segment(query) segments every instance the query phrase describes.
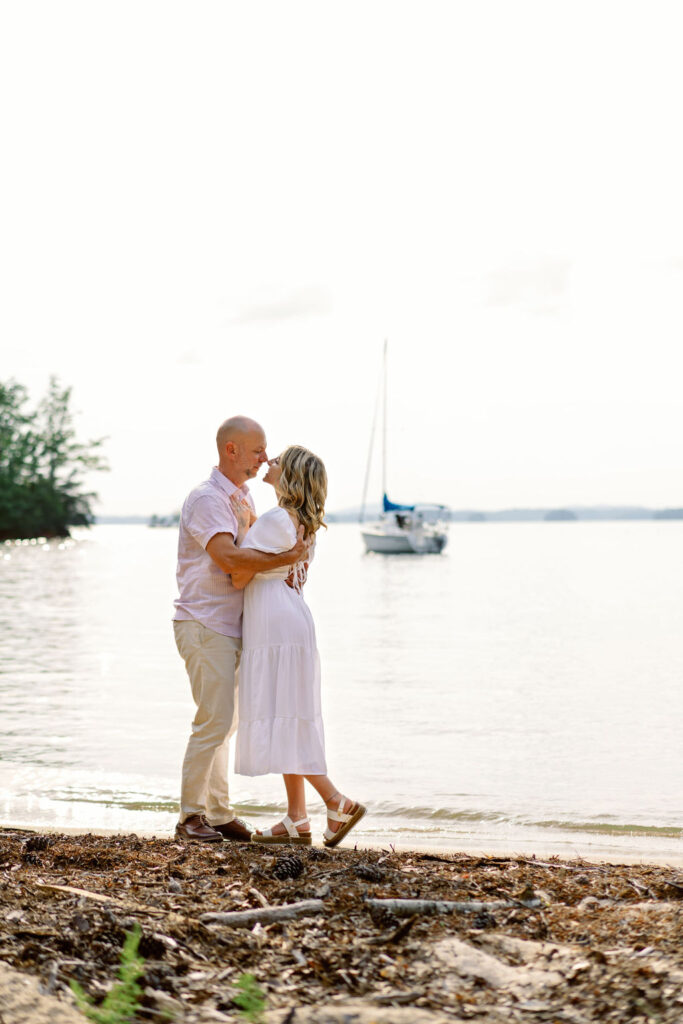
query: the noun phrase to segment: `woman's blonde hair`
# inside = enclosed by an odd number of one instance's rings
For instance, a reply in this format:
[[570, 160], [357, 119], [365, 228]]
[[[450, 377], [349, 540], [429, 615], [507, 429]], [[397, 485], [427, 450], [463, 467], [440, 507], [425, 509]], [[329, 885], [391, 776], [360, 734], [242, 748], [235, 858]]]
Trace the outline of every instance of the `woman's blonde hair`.
[[327, 492], [327, 474], [322, 460], [308, 449], [294, 445], [284, 450], [279, 459], [281, 474], [278, 484], [278, 502], [280, 506], [295, 513], [304, 528], [304, 537], [310, 537], [322, 526], [327, 527], [324, 521], [324, 508]]

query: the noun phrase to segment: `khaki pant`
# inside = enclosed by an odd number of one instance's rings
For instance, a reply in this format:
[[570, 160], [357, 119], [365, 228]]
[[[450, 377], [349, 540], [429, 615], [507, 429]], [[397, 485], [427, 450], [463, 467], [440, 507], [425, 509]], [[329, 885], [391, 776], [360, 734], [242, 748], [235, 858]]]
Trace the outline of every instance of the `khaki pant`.
[[180, 822], [194, 814], [205, 814], [210, 825], [222, 824], [234, 820], [235, 814], [230, 805], [228, 787], [229, 738], [236, 730], [238, 671], [242, 640], [220, 634], [193, 620], [173, 622], [177, 648], [185, 663], [191, 685], [192, 695], [197, 708], [183, 763], [180, 805]]

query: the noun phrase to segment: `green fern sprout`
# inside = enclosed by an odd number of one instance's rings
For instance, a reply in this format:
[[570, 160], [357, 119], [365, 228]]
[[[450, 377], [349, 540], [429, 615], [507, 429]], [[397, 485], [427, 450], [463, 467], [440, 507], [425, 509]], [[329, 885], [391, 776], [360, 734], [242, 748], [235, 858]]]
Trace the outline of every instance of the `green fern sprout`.
[[70, 981], [70, 986], [75, 996], [80, 1010], [95, 1024], [122, 1024], [134, 1020], [142, 991], [136, 980], [144, 973], [144, 959], [137, 953], [141, 935], [140, 925], [136, 923], [133, 931], [126, 933], [126, 937], [120, 957], [120, 965], [118, 973], [118, 980], [109, 992], [100, 1006], [95, 1007], [92, 1000], [75, 980]]
[[233, 1002], [239, 1007], [241, 1018], [251, 1024], [258, 1024], [262, 1020], [266, 1002], [266, 995], [259, 987], [254, 975], [249, 973], [242, 973], [234, 985], [239, 991], [233, 998]]

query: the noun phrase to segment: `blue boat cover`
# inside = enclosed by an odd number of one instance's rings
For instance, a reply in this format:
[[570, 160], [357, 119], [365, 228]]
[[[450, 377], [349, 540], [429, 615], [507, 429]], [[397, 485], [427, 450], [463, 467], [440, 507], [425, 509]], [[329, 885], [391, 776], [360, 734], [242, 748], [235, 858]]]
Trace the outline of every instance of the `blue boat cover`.
[[388, 498], [386, 494], [383, 495], [383, 512], [400, 511], [413, 511], [415, 507], [414, 505], [409, 506], [407, 505], [393, 503]]

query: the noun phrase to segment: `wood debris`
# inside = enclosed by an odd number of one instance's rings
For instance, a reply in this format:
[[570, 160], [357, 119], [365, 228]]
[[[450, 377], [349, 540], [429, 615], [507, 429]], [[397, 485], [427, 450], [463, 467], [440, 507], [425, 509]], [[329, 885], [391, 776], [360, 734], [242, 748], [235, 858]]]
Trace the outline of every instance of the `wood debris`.
[[[43, 836], [17, 829], [0, 829], [0, 961], [40, 982], [41, 990], [69, 1002], [69, 980], [76, 979], [96, 1001], [102, 999], [115, 976], [126, 932], [139, 922], [145, 969], [140, 1020], [161, 1024], [172, 1011], [177, 1024], [237, 1019], [233, 985], [245, 971], [254, 974], [267, 999], [269, 1023], [328, 1024], [338, 1021], [437, 1022], [475, 1018], [492, 1023], [533, 1021], [571, 1024], [598, 1019], [622, 1024], [679, 1024], [683, 1019], [683, 878], [678, 870], [656, 865], [611, 865], [512, 858], [347, 849], [297, 851], [302, 871], [275, 870], [284, 852], [249, 844], [196, 845], [134, 836]], [[308, 916], [294, 916], [303, 904]]]

